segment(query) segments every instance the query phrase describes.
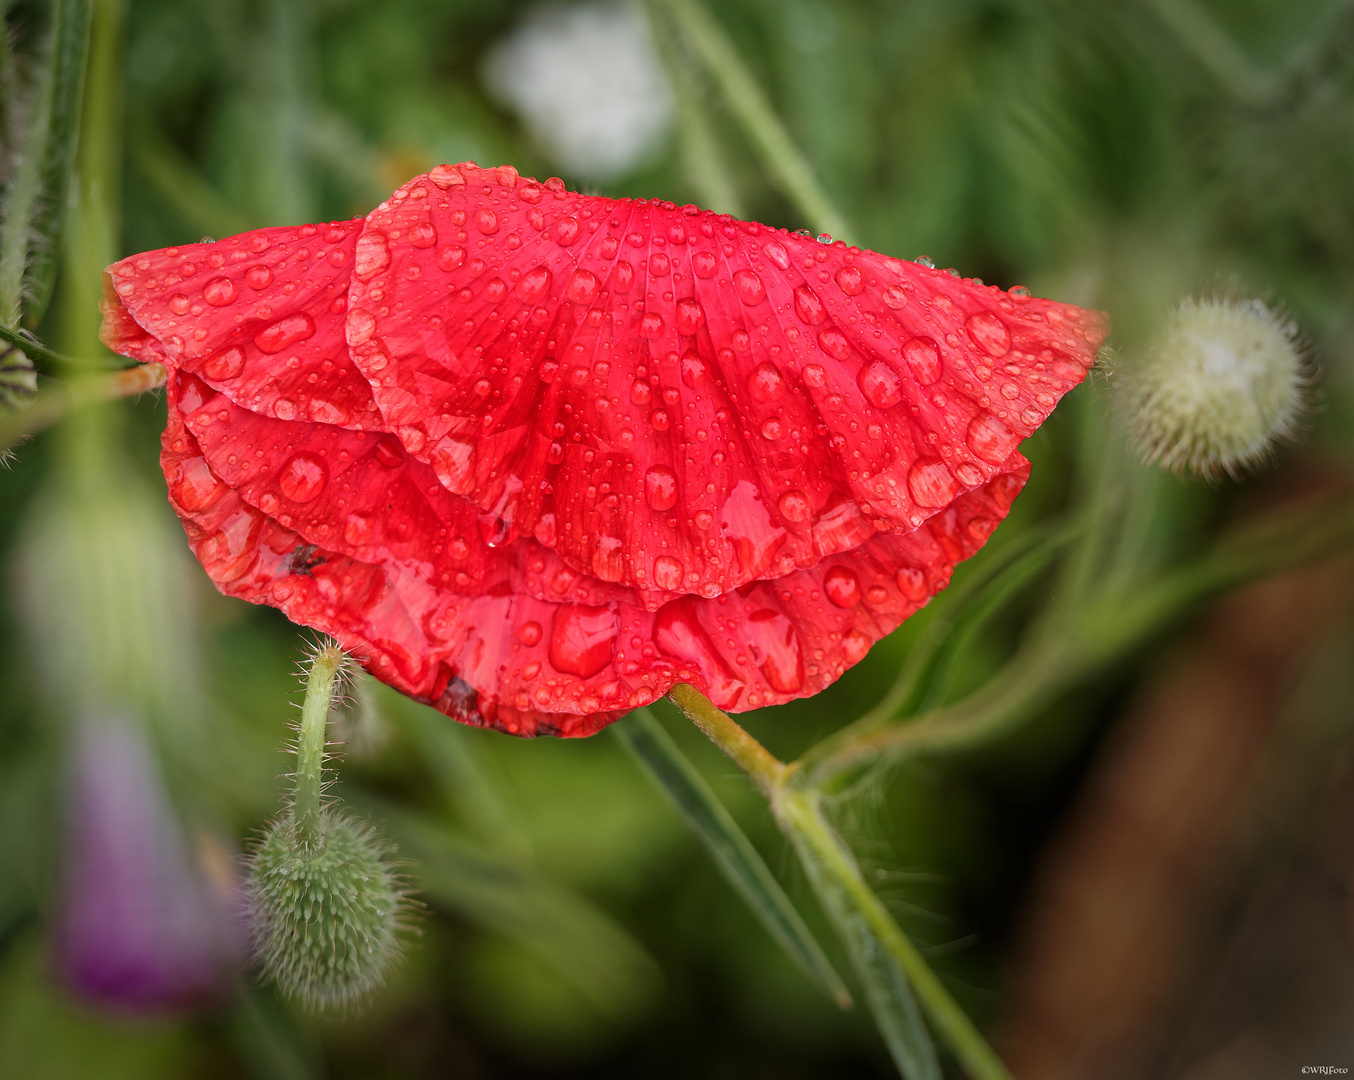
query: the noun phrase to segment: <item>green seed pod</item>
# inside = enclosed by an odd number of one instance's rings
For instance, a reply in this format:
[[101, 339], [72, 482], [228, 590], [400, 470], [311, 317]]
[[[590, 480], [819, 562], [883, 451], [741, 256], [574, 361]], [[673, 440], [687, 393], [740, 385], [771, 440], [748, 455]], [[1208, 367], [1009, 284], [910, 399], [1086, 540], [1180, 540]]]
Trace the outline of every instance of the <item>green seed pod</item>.
[[401, 953], [400, 935], [409, 906], [402, 882], [388, 863], [385, 844], [373, 830], [328, 807], [322, 809], [317, 839], [302, 840], [290, 813], [272, 825], [252, 854], [249, 884], [256, 954], [265, 975], [275, 980], [282, 992], [314, 1012], [345, 1013], [361, 1003], [384, 980]]
[[1224, 298], [1184, 299], [1164, 329], [1137, 363], [1123, 363], [1116, 371], [1136, 441], [1148, 459], [1175, 471], [1189, 470], [1211, 479], [1224, 472], [1234, 476], [1265, 458], [1276, 441], [1292, 438], [1305, 407], [1310, 376], [1292, 322], [1257, 299]]

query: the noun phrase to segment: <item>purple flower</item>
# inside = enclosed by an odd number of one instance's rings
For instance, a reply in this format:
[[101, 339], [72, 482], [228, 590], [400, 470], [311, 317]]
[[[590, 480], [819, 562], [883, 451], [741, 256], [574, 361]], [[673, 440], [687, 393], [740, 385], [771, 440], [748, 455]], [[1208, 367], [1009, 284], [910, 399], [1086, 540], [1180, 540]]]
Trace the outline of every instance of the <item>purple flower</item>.
[[104, 716], [84, 723], [75, 733], [69, 771], [61, 887], [54, 946], [56, 968], [69, 989], [90, 1002], [116, 1009], [148, 1013], [177, 1010], [211, 1003], [229, 993], [238, 961], [239, 911], [233, 909], [229, 886], [210, 887], [190, 858], [143, 729], [121, 718]]

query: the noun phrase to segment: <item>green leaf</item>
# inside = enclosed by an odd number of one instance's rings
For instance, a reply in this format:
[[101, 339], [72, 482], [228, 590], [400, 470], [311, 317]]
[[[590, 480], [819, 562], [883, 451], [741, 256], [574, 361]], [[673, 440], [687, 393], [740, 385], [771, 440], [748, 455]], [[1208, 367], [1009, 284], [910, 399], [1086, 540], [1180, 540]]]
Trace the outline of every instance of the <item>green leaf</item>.
[[703, 844], [726, 879], [790, 957], [843, 1008], [849, 1007], [852, 998], [800, 915], [745, 834], [693, 766], [649, 711], [641, 708], [610, 728], [636, 757]]

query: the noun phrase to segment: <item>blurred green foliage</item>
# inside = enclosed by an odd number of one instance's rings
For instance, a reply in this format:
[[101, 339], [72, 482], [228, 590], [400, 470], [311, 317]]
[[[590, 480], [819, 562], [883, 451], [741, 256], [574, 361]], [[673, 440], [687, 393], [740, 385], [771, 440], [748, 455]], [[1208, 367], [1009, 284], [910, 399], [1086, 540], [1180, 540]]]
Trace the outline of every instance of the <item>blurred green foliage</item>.
[[[0, 475], [0, 556], [8, 568], [0, 638], [0, 1077], [780, 1076], [887, 1076], [891, 1069], [866, 1015], [838, 1012], [775, 947], [614, 737], [531, 743], [459, 728], [380, 689], [387, 739], [341, 769], [343, 794], [395, 838], [428, 911], [410, 958], [367, 1015], [339, 1024], [314, 1021], [252, 988], [217, 1013], [129, 1023], [68, 1002], [50, 980], [43, 935], [52, 915], [64, 707], [50, 641], [18, 613], [38, 577], [24, 560], [56, 514], [99, 511], [59, 485], [74, 440], [61, 429], [19, 448], [19, 461]], [[1348, 465], [1353, 448], [1354, 100], [1350, 93], [1354, 6], [1342, 0], [904, 0], [727, 0], [712, 8], [837, 204], [866, 246], [1110, 311], [1123, 355], [1140, 347], [1180, 295], [1229, 287], [1282, 302], [1304, 328], [1323, 375], [1323, 408], [1311, 419], [1307, 455]], [[544, 178], [555, 166], [481, 86], [484, 54], [520, 21], [528, 5], [490, 0], [129, 0], [121, 64], [126, 90], [114, 256], [262, 225], [363, 214], [398, 183], [440, 161], [508, 162]], [[1034, 857], [1119, 701], [1150, 663], [1150, 654], [1063, 698], [1016, 735], [959, 758], [912, 765], [855, 793], [837, 817], [891, 909], [972, 1014], [986, 1021], [999, 1011], [1000, 970]], [[277, 809], [284, 724], [293, 719], [300, 636], [278, 613], [218, 597], [194, 567], [178, 594], [192, 627], [163, 647], [139, 636], [146, 663], [196, 648], [201, 670], [172, 663], [177, 709], [154, 708], [169, 783], [191, 827], [239, 845]], [[1105, 418], [1105, 376], [1077, 391], [1027, 446], [1034, 478], [990, 548], [959, 572], [961, 582], [1037, 522], [1094, 494], [1097, 454], [1113, 456], [1151, 507], [1136, 548], [1143, 566], [1198, 549], [1250, 487], [1212, 487], [1138, 470]], [[871, 707], [942, 611], [936, 606], [908, 623], [824, 695], [749, 717], [748, 728], [785, 759]], [[759, 797], [713, 747], [662, 704], [655, 711], [770, 861], [824, 943], [831, 939]], [[698, 67], [682, 67], [748, 216], [793, 229], [803, 225]], [[10, 179], [51, 9], [41, 0], [5, 3], [3, 176]], [[161, 488], [155, 450], [164, 407], [148, 399], [119, 407], [108, 434], [130, 489]], [[950, 697], [980, 684], [1008, 653], [1043, 584], [992, 621], [953, 662]], [[660, 156], [606, 187], [606, 193], [698, 201], [700, 187], [677, 135]], [[87, 629], [75, 553], [67, 573], [45, 542], [56, 620]], [[132, 500], [115, 524], [145, 530], [144, 556], [174, 533], [171, 511]], [[60, 280], [43, 336], [68, 348], [79, 293]], [[165, 588], [173, 557], [142, 572]], [[83, 538], [106, 555], [103, 528]]]

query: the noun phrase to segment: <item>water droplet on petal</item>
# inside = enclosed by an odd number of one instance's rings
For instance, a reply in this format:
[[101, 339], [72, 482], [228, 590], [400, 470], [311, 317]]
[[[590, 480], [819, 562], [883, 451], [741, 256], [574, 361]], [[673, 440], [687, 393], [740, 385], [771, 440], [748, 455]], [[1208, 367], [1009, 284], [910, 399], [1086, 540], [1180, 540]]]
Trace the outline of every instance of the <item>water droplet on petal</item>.
[[750, 270], [743, 269], [735, 272], [733, 279], [734, 285], [740, 299], [745, 305], [754, 306], [764, 301], [766, 297], [765, 287], [756, 273]]
[[705, 322], [705, 313], [700, 303], [695, 298], [683, 298], [677, 301], [677, 324], [679, 333], [685, 335], [694, 335]]
[[173, 493], [176, 501], [183, 510], [190, 512], [203, 511], [216, 504], [229, 489], [213, 475], [204, 459], [200, 457], [193, 457], [183, 463], [181, 479], [176, 483]]
[[880, 409], [888, 408], [898, 403], [902, 398], [901, 378], [882, 360], [876, 360], [863, 367], [857, 379], [860, 390], [870, 403]]
[[896, 582], [903, 595], [909, 600], [915, 603], [920, 603], [929, 596], [929, 590], [924, 572], [919, 569], [911, 567], [903, 567], [896, 573]]
[[751, 612], [745, 624], [749, 640], [764, 677], [774, 691], [784, 694], [794, 694], [802, 689], [804, 681], [804, 662], [797, 632], [788, 618], [780, 612], [769, 610]]
[[708, 279], [714, 276], [717, 271], [717, 259], [711, 252], [701, 251], [695, 254], [692, 259], [693, 268], [697, 278]]
[[557, 542], [557, 528], [555, 514], [547, 512], [538, 518], [533, 533], [536, 540], [545, 547], [553, 549]]
[[987, 412], [978, 412], [969, 424], [966, 439], [967, 444], [978, 457], [993, 464], [999, 465], [1005, 462], [1016, 448], [1020, 440], [1019, 436], [1008, 428], [1001, 420]]
[[354, 272], [360, 281], [366, 281], [380, 273], [389, 263], [389, 251], [386, 236], [379, 231], [369, 230], [363, 232], [357, 241], [355, 251]]
[[969, 336], [977, 345], [994, 358], [1002, 357], [1011, 349], [1011, 336], [1004, 322], [992, 312], [983, 311], [970, 316], [966, 321], [966, 330]]
[[913, 337], [903, 345], [902, 352], [909, 369], [916, 381], [922, 385], [928, 385], [937, 381], [942, 373], [943, 366], [938, 345], [931, 337]]
[[413, 247], [423, 249], [429, 248], [435, 245], [437, 238], [436, 228], [429, 222], [423, 221], [413, 225], [409, 232], [410, 243]]
[[252, 267], [246, 272], [245, 279], [246, 283], [251, 289], [258, 290], [264, 289], [272, 282], [273, 276], [271, 269], [264, 265], [257, 265]]
[[572, 245], [581, 235], [581, 227], [577, 219], [571, 216], [565, 216], [557, 222], [554, 231], [554, 238], [557, 244], [564, 247]]
[[981, 483], [984, 478], [982, 471], [972, 462], [964, 462], [956, 467], [955, 472], [957, 477], [965, 486], [972, 487]]
[[853, 296], [860, 294], [864, 288], [864, 278], [860, 269], [852, 265], [844, 265], [836, 272], [835, 279], [838, 286], [845, 294]]
[[924, 256], [919, 256], [913, 261], [917, 264], [930, 269], [935, 269], [936, 265], [934, 261], [930, 257], [923, 255]]
[[808, 285], [798, 285], [793, 291], [794, 306], [797, 316], [808, 325], [820, 325], [825, 322], [827, 317], [825, 309], [821, 301]]
[[778, 504], [781, 515], [790, 522], [798, 523], [808, 519], [812, 510], [810, 502], [805, 494], [796, 490], [791, 490], [782, 496]]
[[294, 502], [303, 503], [309, 502], [318, 497], [326, 485], [328, 478], [328, 470], [322, 459], [313, 453], [303, 452], [295, 455], [286, 462], [279, 474], [278, 485], [283, 495]]
[[708, 377], [709, 370], [707, 362], [693, 351], [689, 351], [681, 357], [681, 370], [683, 382], [691, 389], [698, 389], [705, 383]]
[[485, 207], [478, 210], [475, 216], [475, 225], [480, 234], [491, 235], [498, 231], [499, 225], [497, 214], [491, 209]]
[[553, 618], [549, 651], [550, 664], [559, 672], [586, 679], [598, 674], [611, 663], [618, 630], [616, 615], [608, 608], [579, 605], [560, 605]]
[[373, 456], [378, 463], [385, 468], [392, 469], [398, 467], [404, 463], [406, 455], [405, 448], [396, 436], [388, 433], [381, 436], [373, 448]]
[[674, 557], [667, 555], [660, 555], [655, 558], [653, 568], [653, 578], [655, 587], [668, 591], [676, 591], [681, 587], [683, 570], [682, 563]]
[[576, 304], [585, 305], [591, 304], [597, 297], [599, 290], [599, 283], [595, 274], [585, 269], [577, 269], [571, 277], [566, 287], [566, 296], [568, 300]]
[[227, 306], [235, 300], [237, 295], [236, 285], [230, 279], [223, 277], [218, 277], [207, 282], [203, 289], [203, 298], [209, 304], [216, 307]]
[[784, 380], [778, 368], [770, 362], [763, 362], [752, 373], [748, 380], [749, 393], [757, 402], [768, 403], [780, 397], [784, 389]]
[[861, 588], [856, 574], [846, 567], [837, 566], [828, 570], [823, 579], [824, 593], [830, 602], [840, 608], [851, 608], [861, 601]]
[[1010, 296], [1022, 299], [1029, 298], [1031, 294], [1028, 288], [1021, 286], [1013, 286], [1008, 291]]
[[515, 285], [515, 294], [518, 299], [526, 303], [536, 303], [543, 299], [547, 294], [551, 285], [552, 277], [550, 270], [544, 265], [539, 265], [525, 272]]
[[781, 270], [789, 270], [791, 263], [790, 258], [785, 248], [779, 242], [771, 241], [764, 245], [762, 250], [770, 261]]
[[203, 372], [207, 378], [215, 380], [226, 380], [236, 378], [242, 371], [245, 361], [245, 354], [239, 346], [232, 346], [211, 356], [203, 365]]
[[859, 663], [867, 655], [871, 645], [870, 639], [862, 632], [856, 629], [852, 629], [843, 636], [841, 644], [844, 659], [849, 666]]
[[907, 302], [907, 292], [898, 286], [889, 286], [884, 289], [881, 295], [885, 305], [892, 309], [901, 309]]
[[592, 560], [592, 571], [595, 577], [608, 582], [619, 582], [624, 577], [624, 561], [623, 542], [619, 538], [602, 535], [596, 539]]
[[344, 538], [345, 542], [356, 547], [365, 546], [369, 541], [372, 534], [372, 523], [368, 517], [355, 513], [351, 513], [345, 518], [344, 531]]
[[640, 337], [651, 340], [660, 336], [664, 328], [664, 322], [661, 316], [654, 312], [646, 312], [641, 318], [638, 331]]
[[455, 245], [449, 245], [440, 249], [437, 256], [438, 268], [448, 272], [457, 268], [463, 264], [466, 256], [465, 248]]
[[849, 359], [851, 354], [851, 346], [845, 335], [837, 327], [829, 326], [818, 333], [817, 340], [820, 346], [827, 354], [840, 361], [845, 361]]
[[169, 305], [173, 313], [180, 315], [186, 314], [190, 308], [190, 303], [189, 299], [185, 294], [175, 294], [170, 298]]
[[260, 330], [254, 337], [254, 344], [265, 354], [275, 354], [301, 341], [312, 337], [316, 331], [315, 323], [309, 314], [301, 312], [289, 315]]
[[655, 617], [653, 635], [655, 646], [663, 655], [692, 664], [707, 682], [706, 691], [716, 703], [724, 707], [731, 707], [741, 686], [699, 620], [694, 601], [687, 597], [670, 602], [659, 609]]
[[677, 503], [677, 480], [675, 472], [667, 465], [654, 465], [646, 471], [644, 484], [646, 501], [651, 508], [659, 512], [671, 509]]
[[472, 490], [474, 482], [473, 455], [473, 443], [447, 436], [434, 445], [431, 454], [431, 463], [440, 483], [454, 494], [465, 495]]
[[932, 458], [922, 458], [915, 461], [908, 473], [907, 484], [913, 499], [920, 507], [939, 508], [948, 505], [958, 492], [958, 486], [953, 476], [942, 461]]
[[537, 621], [527, 621], [518, 629], [518, 637], [522, 644], [528, 647], [533, 647], [540, 641], [542, 634], [542, 627]]

